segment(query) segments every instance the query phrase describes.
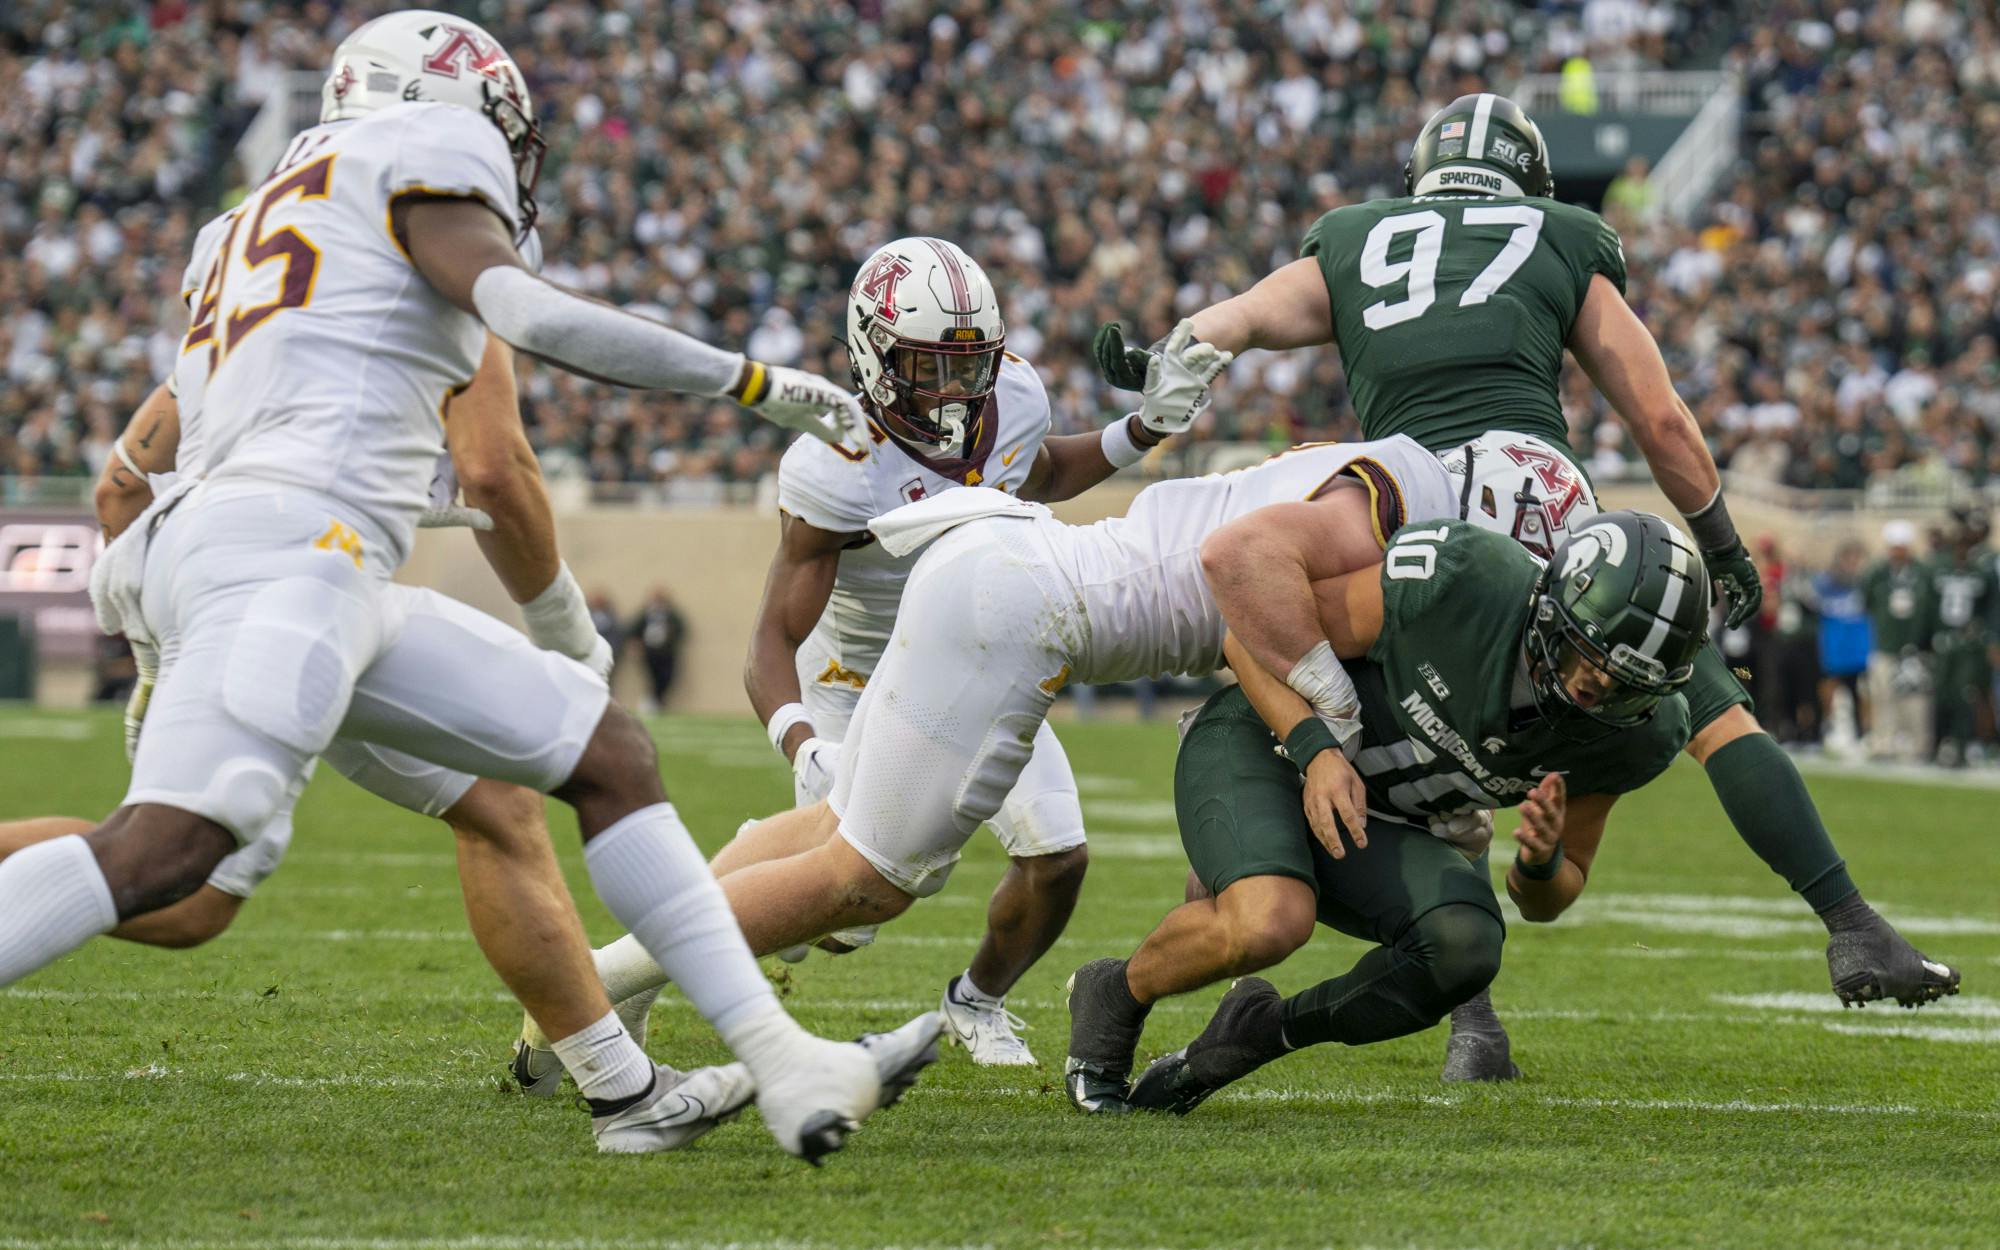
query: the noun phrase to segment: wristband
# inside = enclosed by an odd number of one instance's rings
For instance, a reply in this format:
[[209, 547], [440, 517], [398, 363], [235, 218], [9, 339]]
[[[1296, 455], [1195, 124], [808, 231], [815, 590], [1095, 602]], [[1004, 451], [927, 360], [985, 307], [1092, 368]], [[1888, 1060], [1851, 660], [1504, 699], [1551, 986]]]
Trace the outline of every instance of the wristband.
[[766, 731], [773, 748], [783, 753], [783, 740], [794, 726], [810, 723], [810, 715], [800, 702], [790, 702], [777, 709], [767, 721]]
[[1711, 553], [1728, 550], [1739, 543], [1739, 537], [1718, 486], [1716, 494], [1701, 508], [1692, 513], [1683, 514], [1690, 533], [1702, 553]]
[[1524, 879], [1543, 882], [1551, 880], [1556, 876], [1562, 864], [1564, 856], [1562, 843], [1559, 839], [1549, 860], [1542, 864], [1531, 865], [1520, 859], [1518, 851], [1513, 867]]
[[1116, 469], [1122, 469], [1138, 463], [1146, 456], [1150, 448], [1142, 446], [1131, 436], [1131, 418], [1125, 417], [1104, 428], [1101, 440], [1101, 450], [1106, 460]]
[[1313, 758], [1326, 749], [1340, 751], [1340, 743], [1330, 728], [1317, 715], [1308, 715], [1290, 730], [1284, 740], [1281, 752], [1303, 775]]

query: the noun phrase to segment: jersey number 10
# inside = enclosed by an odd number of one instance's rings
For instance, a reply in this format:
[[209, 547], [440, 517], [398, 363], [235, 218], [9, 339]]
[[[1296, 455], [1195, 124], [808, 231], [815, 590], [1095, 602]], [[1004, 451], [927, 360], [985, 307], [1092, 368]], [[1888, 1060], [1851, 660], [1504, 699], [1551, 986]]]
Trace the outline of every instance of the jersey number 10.
[[[1376, 290], [1407, 282], [1406, 297], [1398, 301], [1381, 300], [1363, 309], [1363, 324], [1377, 331], [1420, 317], [1435, 304], [1437, 270], [1448, 220], [1437, 210], [1427, 210], [1380, 219], [1367, 235], [1360, 257], [1360, 278]], [[1544, 219], [1543, 210], [1529, 205], [1465, 206], [1462, 219], [1465, 226], [1512, 225], [1516, 227], [1492, 262], [1466, 287], [1459, 300], [1460, 308], [1483, 304], [1517, 272], [1535, 250]], [[1388, 252], [1399, 237], [1415, 233], [1413, 252], [1407, 260], [1391, 262]]]

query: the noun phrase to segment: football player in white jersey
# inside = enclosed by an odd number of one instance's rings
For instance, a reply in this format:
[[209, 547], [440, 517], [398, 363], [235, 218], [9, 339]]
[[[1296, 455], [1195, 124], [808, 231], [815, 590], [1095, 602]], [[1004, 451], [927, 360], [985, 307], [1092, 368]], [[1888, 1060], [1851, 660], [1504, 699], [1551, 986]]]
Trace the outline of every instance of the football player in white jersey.
[[[1046, 391], [1034, 366], [1004, 349], [1005, 327], [995, 291], [981, 267], [953, 242], [915, 236], [886, 244], [862, 263], [848, 295], [847, 344], [875, 450], [872, 457], [812, 440], [797, 440], [782, 460], [779, 484], [780, 534], [746, 667], [746, 690], [773, 743], [793, 766], [797, 803], [810, 804], [827, 797], [852, 712], [887, 643], [914, 557], [889, 555], [867, 530], [871, 520], [906, 503], [979, 484], [1032, 500], [1069, 499], [1115, 473], [1161, 440], [1131, 417], [1104, 433], [1048, 437], [1052, 419]], [[981, 1064], [1025, 1067], [1036, 1063], [1003, 1002], [1008, 991], [1061, 934], [1078, 896], [1087, 864], [1083, 820], [1074, 777], [1054, 730], [1042, 724], [1020, 777], [990, 822], [1012, 861], [989, 903], [987, 931], [969, 967], [948, 983], [941, 1002], [948, 1033]], [[659, 984], [663, 975], [638, 944], [628, 937], [598, 952], [599, 971], [614, 994]], [[783, 827], [769, 823], [726, 847], [710, 864], [717, 873], [807, 848], [782, 841]], [[844, 951], [872, 940], [872, 926], [831, 934], [827, 948]]]
[[[488, 330], [513, 346], [616, 384], [734, 398], [768, 418], [833, 440], [854, 422], [859, 407], [825, 379], [765, 366], [541, 281], [515, 251], [529, 231], [543, 146], [518, 68], [482, 29], [444, 13], [397, 12], [364, 25], [337, 48], [320, 124], [297, 137], [276, 172], [243, 203], [204, 282], [184, 350], [207, 352], [203, 479], [161, 497], [126, 535], [142, 538], [137, 612], [165, 660], [124, 805], [95, 830], [33, 845], [0, 862], [0, 985], [10, 984], [98, 934], [191, 894], [234, 847], [256, 837], [339, 733], [445, 767], [552, 792], [576, 808], [594, 886], [743, 1062], [767, 1126], [785, 1150], [812, 1160], [840, 1147], [859, 1121], [891, 1100], [935, 1053], [935, 1012], [863, 1047], [812, 1038], [784, 1013], [732, 920], [727, 904], [660, 784], [651, 738], [581, 663], [532, 648], [517, 633], [470, 610], [419, 610], [386, 590], [427, 501], [447, 395], [472, 379]], [[654, 1074], [607, 1106], [654, 1096]]]

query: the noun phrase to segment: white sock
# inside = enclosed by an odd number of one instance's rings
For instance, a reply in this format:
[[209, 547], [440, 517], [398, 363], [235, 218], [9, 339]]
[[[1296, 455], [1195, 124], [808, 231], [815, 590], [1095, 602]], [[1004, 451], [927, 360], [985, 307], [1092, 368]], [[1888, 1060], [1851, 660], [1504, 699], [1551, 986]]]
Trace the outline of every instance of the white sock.
[[807, 1035], [784, 1011], [748, 947], [724, 895], [670, 802], [634, 811], [588, 841], [585, 848], [586, 865], [601, 900], [754, 1074], [782, 1060]]
[[110, 889], [84, 837], [69, 835], [29, 846], [0, 861], [0, 986], [9, 985], [81, 946], [84, 942], [117, 926], [118, 918]]
[[1004, 1002], [1005, 995], [993, 996], [980, 989], [974, 982], [969, 969], [957, 978], [951, 990], [953, 1000], [963, 1005], [992, 1010], [1000, 1008]]
[[604, 1017], [571, 1036], [553, 1042], [553, 1048], [585, 1097], [598, 1103], [632, 1098], [645, 1092], [653, 1079], [654, 1065], [627, 1031], [615, 1012], [608, 1012]]
[[668, 982], [667, 975], [635, 935], [629, 934], [592, 953], [596, 969], [611, 1002], [616, 1004], [648, 990], [656, 990]]

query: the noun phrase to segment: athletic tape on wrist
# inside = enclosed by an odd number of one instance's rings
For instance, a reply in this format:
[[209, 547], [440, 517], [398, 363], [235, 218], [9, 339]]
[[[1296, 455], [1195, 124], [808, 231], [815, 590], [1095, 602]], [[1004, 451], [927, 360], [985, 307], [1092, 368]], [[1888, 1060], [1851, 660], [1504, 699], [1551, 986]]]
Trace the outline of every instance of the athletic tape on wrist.
[[782, 754], [784, 740], [791, 728], [810, 721], [810, 716], [802, 704], [798, 702], [790, 702], [777, 709], [766, 723], [766, 732], [772, 746]]
[[148, 474], [138, 466], [125, 447], [122, 432], [114, 441], [112, 450], [120, 462], [131, 472], [143, 481], [148, 480]]
[[582, 588], [567, 564], [563, 562], [551, 584], [521, 608], [529, 637], [541, 649], [550, 650], [581, 660], [589, 655], [598, 637]]
[[1360, 706], [1356, 688], [1328, 641], [1322, 639], [1297, 662], [1286, 679], [1287, 684], [1310, 704], [1345, 750], [1360, 733]]
[[1558, 873], [1564, 858], [1562, 841], [1558, 840], [1553, 853], [1549, 860], [1542, 864], [1532, 865], [1522, 860], [1518, 852], [1514, 866], [1523, 878], [1536, 881], [1551, 881]]
[[1139, 445], [1131, 434], [1131, 420], [1127, 416], [1106, 427], [1102, 433], [1101, 448], [1106, 460], [1116, 469], [1123, 469], [1141, 461], [1150, 449]]

